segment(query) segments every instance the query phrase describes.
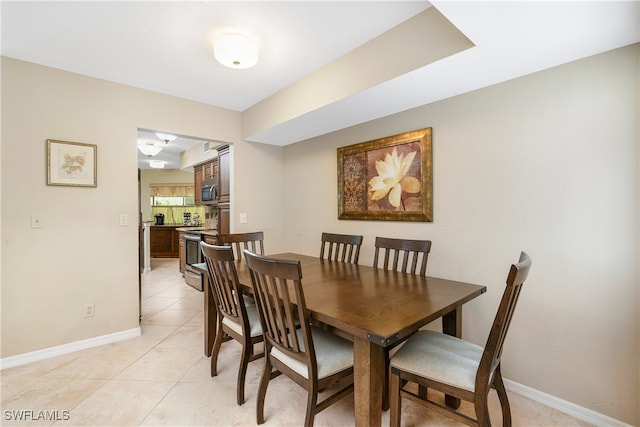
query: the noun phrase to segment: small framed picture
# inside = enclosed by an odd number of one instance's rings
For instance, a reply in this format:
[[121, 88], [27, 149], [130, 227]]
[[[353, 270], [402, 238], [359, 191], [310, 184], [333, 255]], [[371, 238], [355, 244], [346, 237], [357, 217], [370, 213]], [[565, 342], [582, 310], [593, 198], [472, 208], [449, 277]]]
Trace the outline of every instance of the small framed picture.
[[66, 186], [97, 187], [97, 145], [53, 140], [47, 140], [47, 185], [58, 186]]

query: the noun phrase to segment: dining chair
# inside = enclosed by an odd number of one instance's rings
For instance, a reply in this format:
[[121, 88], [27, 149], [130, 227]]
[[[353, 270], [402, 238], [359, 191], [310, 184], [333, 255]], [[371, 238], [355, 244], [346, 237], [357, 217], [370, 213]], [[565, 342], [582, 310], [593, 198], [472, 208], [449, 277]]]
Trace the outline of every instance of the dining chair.
[[[373, 267], [378, 268], [382, 267], [385, 270], [390, 270], [406, 272], [413, 274], [418, 274], [422, 276], [426, 276], [427, 262], [431, 247], [431, 240], [425, 240], [397, 239], [393, 238], [376, 237]], [[402, 261], [399, 266], [400, 259]]]
[[354, 264], [358, 264], [360, 248], [363, 240], [363, 235], [352, 235], [328, 233], [323, 232], [321, 236], [321, 247], [320, 258], [325, 259], [325, 253], [326, 255], [326, 259], [331, 260], [345, 262]]
[[235, 256], [238, 260], [242, 260], [242, 252], [245, 248], [255, 253], [264, 254], [264, 236], [262, 231], [258, 231], [256, 232], [224, 234], [218, 234], [218, 244], [233, 247]]
[[[488, 394], [492, 387], [496, 389], [501, 406], [503, 426], [511, 426], [511, 412], [500, 369], [503, 345], [522, 287], [531, 267], [531, 258], [522, 251], [518, 263], [511, 266], [507, 279], [504, 292], [484, 348], [480, 346], [446, 334], [430, 331], [419, 331], [407, 340], [391, 358], [391, 402], [390, 423], [392, 427], [400, 426], [401, 418], [401, 400], [407, 398], [423, 406], [451, 416], [458, 421], [468, 425], [491, 426], [488, 408]], [[408, 381], [436, 390], [450, 396], [470, 402], [474, 405], [475, 417], [466, 415], [453, 408], [413, 393], [402, 386]]]
[[[307, 391], [307, 406], [304, 426], [313, 426], [316, 414], [353, 392], [353, 347], [351, 342], [311, 324], [302, 287], [302, 272], [299, 260], [281, 260], [260, 256], [245, 249], [244, 253], [246, 264], [249, 269], [256, 302], [265, 337], [265, 361], [257, 398], [257, 423], [261, 424], [265, 422], [264, 414], [265, 398], [269, 381], [283, 373]], [[328, 394], [318, 403], [318, 395], [320, 391]]]
[[255, 353], [254, 345], [263, 342], [263, 335], [262, 328], [255, 305], [245, 304], [245, 299], [236, 297], [242, 294], [235, 264], [233, 249], [227, 246], [215, 246], [200, 241], [201, 247], [209, 275], [209, 282], [216, 306], [217, 314], [217, 320], [216, 335], [213, 346], [211, 360], [211, 377], [217, 376], [217, 361], [222, 342], [229, 336], [242, 345], [242, 349], [237, 381], [237, 404], [242, 405], [244, 401], [244, 386], [248, 363], [264, 356], [264, 352]]
[[[381, 237], [377, 236], [375, 240], [375, 245], [373, 267], [413, 274], [418, 274], [421, 276], [426, 276], [427, 263], [432, 243], [430, 240], [420, 240], [402, 239]], [[390, 353], [395, 347], [395, 346], [385, 348], [385, 369], [383, 395], [383, 408], [387, 409], [389, 405], [389, 383]], [[426, 390], [421, 388], [420, 393], [425, 396]]]

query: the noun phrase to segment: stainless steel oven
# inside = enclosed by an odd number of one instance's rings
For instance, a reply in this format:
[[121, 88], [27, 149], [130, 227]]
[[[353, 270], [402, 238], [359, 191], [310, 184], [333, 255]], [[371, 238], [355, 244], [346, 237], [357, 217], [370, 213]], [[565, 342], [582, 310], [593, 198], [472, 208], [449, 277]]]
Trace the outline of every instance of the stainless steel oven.
[[193, 264], [204, 263], [200, 246], [201, 234], [197, 233], [185, 233], [185, 270], [184, 277], [186, 283], [200, 291], [203, 291], [203, 283], [202, 274], [192, 266]]

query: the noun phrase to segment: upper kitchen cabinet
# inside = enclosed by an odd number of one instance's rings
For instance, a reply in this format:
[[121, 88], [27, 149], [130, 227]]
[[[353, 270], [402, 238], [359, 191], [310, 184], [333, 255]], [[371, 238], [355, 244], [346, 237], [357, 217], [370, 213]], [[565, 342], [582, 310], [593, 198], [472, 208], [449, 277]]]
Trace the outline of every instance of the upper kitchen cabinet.
[[203, 164], [202, 163], [203, 175], [202, 179], [205, 180], [213, 179], [217, 179], [218, 175], [218, 160], [219, 159], [215, 158]]
[[226, 203], [230, 202], [230, 150], [228, 145], [218, 147], [218, 150], [217, 166], [219, 171], [218, 178], [218, 185], [219, 203]]
[[[219, 159], [215, 158], [196, 165], [194, 165], [194, 168], [195, 205], [202, 205], [202, 181], [213, 180], [217, 181], [218, 192], [220, 192], [220, 182]], [[229, 172], [228, 161], [227, 157], [226, 176], [224, 180], [227, 184], [227, 188], [230, 186], [228, 184], [229, 180], [228, 174]], [[227, 190], [227, 197], [226, 201], [230, 201], [228, 195], [229, 191]]]
[[194, 165], [194, 186], [195, 190], [194, 201], [195, 205], [197, 206], [201, 205], [201, 195], [203, 175], [203, 165]]

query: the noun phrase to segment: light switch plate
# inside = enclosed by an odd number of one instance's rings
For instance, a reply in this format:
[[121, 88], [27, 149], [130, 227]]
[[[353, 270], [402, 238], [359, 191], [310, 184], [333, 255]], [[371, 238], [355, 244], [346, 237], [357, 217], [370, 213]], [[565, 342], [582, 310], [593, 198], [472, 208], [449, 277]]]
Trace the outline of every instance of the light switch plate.
[[122, 226], [128, 226], [128, 214], [124, 213], [122, 213], [120, 214], [119, 225]]

